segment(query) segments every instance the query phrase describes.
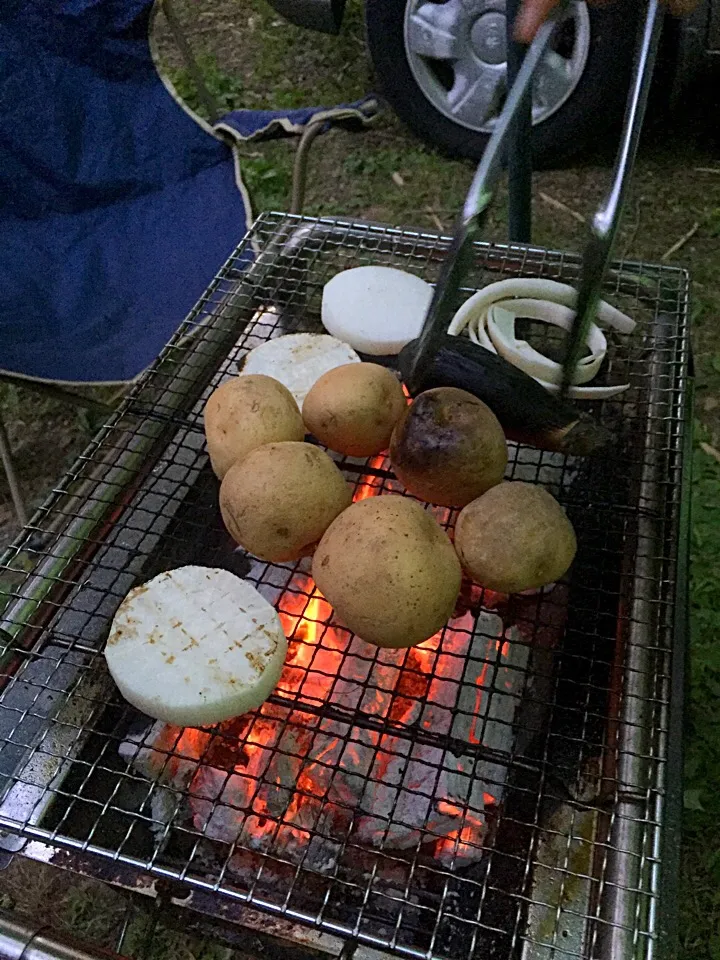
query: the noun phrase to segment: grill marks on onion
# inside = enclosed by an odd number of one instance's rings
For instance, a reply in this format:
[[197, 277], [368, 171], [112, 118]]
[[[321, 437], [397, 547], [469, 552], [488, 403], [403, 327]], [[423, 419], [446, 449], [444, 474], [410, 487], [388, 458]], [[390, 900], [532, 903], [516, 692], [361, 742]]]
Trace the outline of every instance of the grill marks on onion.
[[188, 565], [162, 574], [130, 592], [115, 614], [105, 652], [107, 666], [125, 700], [150, 717], [180, 726], [201, 726], [224, 721], [261, 706], [278, 682], [288, 646], [277, 611], [251, 585], [225, 570]]

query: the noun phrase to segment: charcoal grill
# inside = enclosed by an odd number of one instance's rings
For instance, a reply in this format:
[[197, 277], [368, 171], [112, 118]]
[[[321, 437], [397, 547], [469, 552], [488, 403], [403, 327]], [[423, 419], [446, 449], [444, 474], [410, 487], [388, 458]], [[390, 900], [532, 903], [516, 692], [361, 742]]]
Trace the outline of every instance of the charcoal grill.
[[[257, 343], [284, 332], [318, 330], [323, 283], [341, 269], [372, 263], [398, 266], [434, 282], [449, 244], [447, 236], [368, 223], [268, 214], [258, 220], [166, 349], [52, 494], [2, 561], [4, 581], [15, 583], [0, 625], [4, 638], [0, 708], [0, 823], [8, 849], [151, 894], [163, 890], [174, 903], [324, 954], [367, 949], [417, 958], [641, 958], [671, 955], [677, 868], [688, 516], [685, 472], [689, 405], [688, 276], [676, 268], [628, 261], [614, 263], [603, 295], [639, 322], [629, 346], [609, 339], [609, 374], [632, 384], [629, 391], [593, 410], [618, 437], [615, 451], [598, 464], [513, 445], [507, 476], [543, 483], [561, 499], [576, 525], [580, 549], [570, 579], [532, 596], [507, 598], [468, 588], [444, 635], [412, 651], [381, 652], [348, 635], [313, 589], [305, 564], [261, 565], [234, 548], [222, 526], [202, 432], [203, 401]], [[105, 671], [102, 650], [111, 617], [130, 587], [164, 569], [191, 562], [225, 567], [251, 579], [276, 602], [291, 635], [289, 664], [278, 689], [259, 713], [213, 730], [174, 732], [154, 726], [121, 701]], [[498, 276], [530, 275], [575, 282], [579, 258], [534, 247], [478, 244], [464, 297]], [[384, 460], [336, 459], [359, 497], [401, 490]], [[256, 256], [249, 270], [241, 266], [250, 247]], [[435, 512], [450, 527], [454, 513]]]

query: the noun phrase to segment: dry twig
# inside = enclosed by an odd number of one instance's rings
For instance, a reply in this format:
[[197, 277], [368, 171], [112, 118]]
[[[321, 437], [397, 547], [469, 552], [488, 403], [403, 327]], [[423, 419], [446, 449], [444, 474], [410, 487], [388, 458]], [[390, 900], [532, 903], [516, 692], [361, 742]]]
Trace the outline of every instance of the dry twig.
[[425, 211], [429, 216], [436, 227], [441, 233], [444, 233], [446, 228], [433, 208], [429, 208]]
[[571, 208], [561, 201], [543, 192], [539, 192], [540, 199], [549, 206], [560, 211], [564, 212], [575, 219], [578, 222], [584, 225], [586, 222], [585, 218], [577, 211]]
[[700, 222], [696, 221], [690, 229], [682, 236], [667, 250], [662, 254], [661, 258], [662, 262], [667, 260], [676, 253], [693, 237], [700, 227]]

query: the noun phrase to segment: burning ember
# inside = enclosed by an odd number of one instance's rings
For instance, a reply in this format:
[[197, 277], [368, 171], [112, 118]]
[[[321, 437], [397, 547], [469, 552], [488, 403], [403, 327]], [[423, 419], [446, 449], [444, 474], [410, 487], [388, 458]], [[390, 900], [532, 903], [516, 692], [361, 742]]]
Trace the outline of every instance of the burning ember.
[[[369, 475], [362, 484], [360, 484], [354, 493], [353, 500], [355, 502], [380, 494], [384, 482], [382, 477]], [[369, 464], [369, 468], [380, 470], [387, 468], [386, 458], [381, 454], [370, 459]]]
[[[436, 636], [409, 651], [380, 649], [366, 643], [332, 621], [332, 610], [307, 574], [256, 561], [248, 577], [277, 608], [289, 639], [289, 655], [275, 695], [259, 711], [209, 730], [180, 729], [159, 723], [121, 745], [121, 754], [145, 777], [162, 785], [153, 792], [153, 819], [165, 824], [177, 814], [177, 790], [183, 793], [194, 828], [206, 836], [324, 873], [335, 870], [343, 857], [357, 858], [357, 849], [422, 852], [452, 870], [481, 857], [490, 812], [503, 800], [505, 767], [483, 758], [480, 745], [509, 754], [513, 745], [513, 723], [520, 699], [529, 652], [515, 627], [506, 630], [496, 613], [466, 611]], [[358, 489], [355, 500], [379, 493], [383, 479], [370, 476]], [[446, 740], [452, 737], [454, 753], [447, 749]], [[382, 457], [370, 464], [381, 468]]]

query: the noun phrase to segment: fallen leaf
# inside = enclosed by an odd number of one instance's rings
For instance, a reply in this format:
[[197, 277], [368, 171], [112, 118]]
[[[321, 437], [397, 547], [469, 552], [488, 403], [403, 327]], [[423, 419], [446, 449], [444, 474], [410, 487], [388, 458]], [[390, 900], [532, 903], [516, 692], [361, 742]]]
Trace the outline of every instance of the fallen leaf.
[[702, 811], [704, 809], [700, 799], [700, 789], [686, 789], [684, 792], [684, 808], [688, 810]]
[[714, 397], [709, 397], [704, 400], [703, 404], [705, 411], [709, 412], [715, 409], [720, 405], [720, 401]]

